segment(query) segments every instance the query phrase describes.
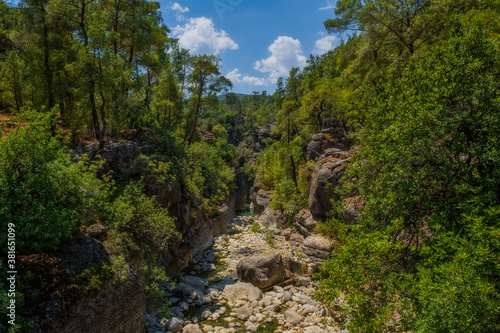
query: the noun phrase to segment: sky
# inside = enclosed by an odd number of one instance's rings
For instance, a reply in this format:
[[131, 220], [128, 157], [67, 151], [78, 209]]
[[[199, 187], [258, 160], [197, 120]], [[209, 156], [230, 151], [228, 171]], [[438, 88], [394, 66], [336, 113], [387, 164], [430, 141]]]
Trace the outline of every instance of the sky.
[[262, 91], [275, 92], [277, 77], [286, 77], [291, 67], [304, 67], [311, 54], [318, 55], [327, 52], [340, 44], [340, 38], [326, 33], [322, 22], [334, 17], [334, 0], [179, 0], [159, 0], [164, 21], [171, 31], [171, 37], [178, 38], [181, 47], [188, 49], [194, 54], [211, 54], [220, 56], [222, 60], [222, 73], [233, 82], [233, 92], [250, 94], [254, 91]]

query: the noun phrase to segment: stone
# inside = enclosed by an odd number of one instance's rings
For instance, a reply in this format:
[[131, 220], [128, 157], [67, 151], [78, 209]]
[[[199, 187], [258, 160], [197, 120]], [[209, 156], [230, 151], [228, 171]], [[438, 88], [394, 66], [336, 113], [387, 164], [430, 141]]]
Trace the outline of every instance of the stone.
[[169, 331], [174, 333], [179, 332], [182, 330], [182, 321], [175, 317], [169, 320], [165, 328]]
[[292, 294], [291, 292], [286, 290], [286, 291], [283, 292], [283, 298], [282, 296], [283, 302], [287, 302], [292, 300]]
[[181, 276], [180, 278], [179, 276], [179, 281], [186, 284], [191, 286], [198, 290], [203, 290], [207, 288], [208, 284], [207, 280], [194, 276]]
[[294, 259], [292, 256], [284, 256], [283, 259], [284, 267], [293, 273], [295, 273], [299, 272], [303, 270], [303, 263]]
[[304, 246], [311, 248], [316, 249], [323, 251], [327, 251], [327, 252], [332, 250], [332, 245], [331, 241], [327, 238], [321, 235], [311, 235], [304, 240]]
[[297, 281], [296, 282], [296, 286], [300, 287], [301, 286], [306, 286], [310, 284], [311, 282], [311, 278], [309, 277], [299, 277]]
[[189, 308], [189, 307], [188, 303], [184, 302], [181, 302], [179, 305], [179, 309], [180, 307], [183, 311], [187, 311]]
[[250, 283], [240, 282], [233, 285], [227, 285], [224, 287], [223, 296], [228, 300], [234, 302], [241, 300], [245, 301], [252, 302], [261, 298], [262, 294], [261, 290]]
[[201, 319], [205, 320], [209, 318], [212, 314], [210, 310], [206, 310], [202, 312], [201, 315]]
[[326, 138], [325, 134], [321, 133], [317, 134], [314, 134], [311, 139], [311, 140], [316, 141], [321, 141], [326, 139]]
[[265, 296], [262, 300], [263, 305], [267, 307], [268, 306], [272, 305], [274, 302], [274, 301], [273, 297], [269, 296]]
[[294, 218], [295, 225], [299, 225], [306, 230], [306, 231], [311, 232], [314, 230], [318, 223], [313, 217], [310, 211], [308, 210], [302, 209]]
[[308, 314], [313, 313], [316, 311], [316, 307], [314, 305], [308, 304], [306, 304], [302, 306], [302, 310], [304, 314]]
[[333, 208], [331, 200], [338, 200], [342, 197], [337, 193], [337, 189], [340, 185], [340, 179], [344, 173], [344, 166], [336, 164], [341, 161], [340, 159], [334, 160], [323, 163], [324, 162], [319, 162], [316, 167], [310, 182], [309, 191], [309, 197], [308, 202], [310, 210], [313, 216], [320, 218], [326, 218], [328, 214]]
[[248, 304], [247, 304], [235, 310], [236, 314], [238, 319], [243, 320], [247, 320], [253, 313], [253, 308]]
[[359, 214], [361, 207], [362, 209], [363, 204], [360, 199], [358, 195], [354, 197], [346, 198], [345, 202], [346, 201], [342, 209], [342, 212], [345, 222], [350, 223], [356, 222], [359, 218]]
[[184, 283], [181, 282], [176, 284], [175, 292], [182, 295], [186, 296], [190, 296], [196, 289], [196, 288], [188, 284]]
[[182, 333], [202, 333], [202, 331], [199, 327], [199, 325], [195, 324], [189, 324], [183, 328]]
[[214, 261], [216, 256], [215, 257], [215, 253], [211, 252], [210, 252], [206, 255], [206, 259], [208, 262], [212, 262]]
[[312, 326], [308, 327], [304, 329], [304, 333], [321, 333], [325, 332], [325, 330], [320, 328], [321, 327], [315, 326]]
[[259, 217], [256, 222], [261, 228], [265, 228], [274, 230], [278, 230], [278, 226], [282, 224], [282, 220], [280, 214], [276, 211], [270, 207], [266, 207], [265, 209]]
[[263, 289], [282, 281], [285, 271], [281, 254], [272, 254], [274, 255], [262, 256], [253, 256], [244, 258], [237, 264], [237, 270], [239, 278], [244, 282], [249, 282], [259, 288]]
[[293, 325], [297, 325], [301, 323], [303, 319], [303, 317], [296, 312], [292, 310], [288, 310], [284, 312], [283, 317], [286, 322]]
[[251, 190], [250, 199], [251, 199], [253, 212], [256, 214], [262, 214], [267, 207], [268, 207], [271, 200], [271, 192], [263, 189], [252, 188]]

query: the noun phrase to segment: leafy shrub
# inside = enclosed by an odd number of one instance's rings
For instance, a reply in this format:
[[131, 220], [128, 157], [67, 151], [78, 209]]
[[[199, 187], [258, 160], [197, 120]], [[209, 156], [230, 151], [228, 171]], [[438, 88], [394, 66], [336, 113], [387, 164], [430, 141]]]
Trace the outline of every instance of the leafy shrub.
[[[94, 210], [96, 204], [105, 193], [105, 184], [95, 176], [98, 166], [83, 159], [75, 164], [61, 142], [61, 137], [52, 133], [56, 127], [54, 113], [39, 113], [27, 111], [21, 117], [26, 123], [0, 141], [0, 222], [3, 227], [12, 222], [16, 227], [16, 244], [18, 252], [40, 251], [56, 248], [62, 239], [70, 236], [76, 227], [84, 223], [88, 212]], [[2, 232], [1, 245], [5, 247], [6, 234]]]
[[173, 218], [170, 217], [167, 210], [159, 206], [155, 197], [148, 197], [144, 194], [143, 183], [138, 182], [126, 186], [122, 195], [117, 198], [109, 208], [106, 219], [113, 235], [113, 240], [118, 247], [122, 247], [136, 251], [140, 253], [146, 253], [153, 249], [163, 249], [174, 239], [179, 237]]

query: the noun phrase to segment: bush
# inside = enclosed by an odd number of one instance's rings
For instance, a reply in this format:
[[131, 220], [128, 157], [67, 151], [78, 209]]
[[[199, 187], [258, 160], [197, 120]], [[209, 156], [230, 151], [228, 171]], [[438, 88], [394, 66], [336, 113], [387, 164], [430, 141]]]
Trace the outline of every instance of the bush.
[[106, 219], [113, 235], [111, 242], [116, 246], [135, 251], [144, 255], [152, 254], [154, 249], [163, 249], [167, 247], [171, 241], [180, 237], [176, 229], [174, 221], [168, 214], [167, 209], [161, 208], [157, 202], [155, 197], [147, 197], [144, 193], [143, 183], [138, 182], [126, 186], [123, 193], [109, 207]]
[[[95, 176], [98, 165], [90, 164], [84, 158], [75, 164], [61, 143], [61, 137], [52, 133], [55, 128], [55, 118], [53, 113], [38, 113], [29, 111], [23, 114], [23, 119], [26, 123], [0, 141], [0, 222], [4, 230], [7, 224], [12, 223], [16, 225], [16, 245], [18, 253], [55, 249], [63, 238], [69, 237], [76, 228], [85, 222], [87, 213], [95, 208], [96, 204], [105, 193], [105, 184]], [[5, 249], [6, 234], [2, 233], [0, 245]]]

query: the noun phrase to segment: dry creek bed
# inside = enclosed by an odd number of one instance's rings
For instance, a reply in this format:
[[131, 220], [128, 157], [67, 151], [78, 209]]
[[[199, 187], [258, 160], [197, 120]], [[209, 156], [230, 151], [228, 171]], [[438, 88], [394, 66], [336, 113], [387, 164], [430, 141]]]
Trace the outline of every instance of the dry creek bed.
[[292, 256], [303, 265], [303, 270], [311, 271], [318, 263], [317, 258], [311, 258], [301, 252], [299, 247], [293, 245], [282, 236], [252, 231], [253, 218], [235, 216], [228, 223], [229, 234], [216, 236], [211, 247], [195, 255], [184, 273], [180, 274], [174, 290], [165, 290], [165, 300], [171, 304], [171, 318], [165, 318], [155, 313], [145, 313], [143, 317], [147, 333], [172, 332], [196, 333], [203, 332], [301, 332], [308, 333], [325, 332], [348, 333], [339, 327], [319, 302], [313, 299], [313, 295], [319, 286], [308, 276], [299, 277], [292, 285], [274, 286], [271, 290], [263, 292], [250, 284], [240, 282], [236, 273], [236, 266], [243, 257], [247, 256], [272, 254], [278, 252], [285, 256]]

